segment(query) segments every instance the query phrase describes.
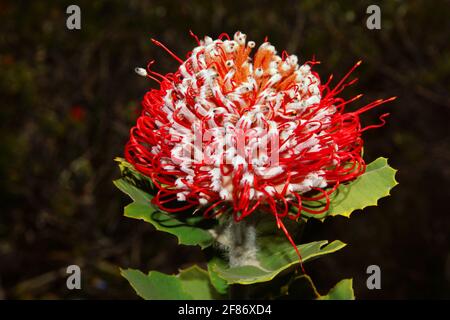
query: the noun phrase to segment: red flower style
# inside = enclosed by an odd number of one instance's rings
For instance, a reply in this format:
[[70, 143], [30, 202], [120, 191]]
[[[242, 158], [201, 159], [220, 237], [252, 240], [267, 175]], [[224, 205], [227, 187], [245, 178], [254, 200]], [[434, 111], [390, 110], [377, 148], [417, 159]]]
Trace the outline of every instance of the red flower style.
[[[309, 61], [300, 66], [297, 57], [284, 52], [279, 56], [272, 45], [266, 41], [256, 51], [251, 59], [250, 54], [255, 45], [253, 41], [246, 41], [246, 35], [237, 31], [233, 40], [225, 33], [216, 40], [206, 37], [200, 41], [196, 38], [198, 44], [183, 61], [156, 40], [152, 41], [166, 50], [181, 64], [176, 72], [162, 75], [150, 70], [153, 61], [144, 69], [136, 71], [160, 83], [160, 88], [147, 91], [142, 103], [142, 112], [130, 134], [130, 139], [125, 148], [126, 159], [141, 173], [151, 178], [158, 190], [153, 202], [164, 211], [175, 212], [194, 207], [202, 209], [205, 218], [230, 213], [239, 222], [256, 210], [271, 212], [289, 239], [293, 243], [280, 218], [298, 219], [303, 211], [312, 214], [319, 214], [328, 211], [331, 195], [341, 183], [355, 179], [365, 171], [365, 163], [362, 157], [363, 140], [360, 135], [366, 130], [384, 125], [385, 113], [380, 118], [382, 123], [362, 128], [360, 121], [360, 114], [395, 98], [375, 101], [353, 112], [345, 112], [346, 105], [358, 99], [361, 95], [348, 100], [338, 97], [342, 90], [357, 80], [346, 81], [359, 62], [331, 89], [329, 80], [323, 85], [318, 74], [310, 69], [317, 61]], [[317, 200], [326, 199], [326, 205], [316, 211], [301, 204], [303, 200]], [[297, 213], [293, 214], [289, 207], [297, 207]], [[170, 204], [180, 200], [178, 207]]]

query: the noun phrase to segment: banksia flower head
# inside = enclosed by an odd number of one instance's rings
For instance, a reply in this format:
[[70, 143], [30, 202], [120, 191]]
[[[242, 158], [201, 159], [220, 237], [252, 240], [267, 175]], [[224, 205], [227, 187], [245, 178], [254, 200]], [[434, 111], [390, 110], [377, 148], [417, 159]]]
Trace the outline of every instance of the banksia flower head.
[[[182, 60], [156, 40], [152, 41], [162, 47], [181, 64], [176, 72], [162, 75], [151, 70], [152, 62], [145, 69], [137, 69], [137, 72], [160, 83], [160, 88], [147, 91], [142, 103], [143, 109], [135, 127], [131, 129], [130, 139], [125, 149], [126, 158], [141, 173], [151, 178], [158, 190], [153, 202], [163, 210], [175, 213], [195, 206], [207, 217], [231, 213], [236, 221], [242, 220], [256, 210], [271, 213], [292, 242], [282, 222], [282, 218], [298, 219], [302, 213], [319, 214], [328, 210], [330, 194], [342, 183], [356, 178], [364, 172], [365, 164], [362, 155], [363, 141], [360, 134], [367, 129], [383, 125], [385, 114], [380, 117], [382, 124], [362, 128], [359, 119], [361, 113], [392, 99], [378, 100], [365, 106], [354, 112], [345, 112], [346, 105], [361, 96], [345, 101], [338, 96], [345, 87], [354, 83], [357, 79], [346, 82], [350, 74], [360, 63], [359, 61], [335, 87], [330, 87], [331, 77], [324, 85], [312, 68], [318, 61], [308, 61], [300, 66], [297, 56], [282, 52], [281, 57], [269, 42], [265, 42], [257, 48], [254, 41], [247, 41], [245, 34], [237, 31], [232, 39], [224, 33], [216, 41], [207, 36], [201, 41], [196, 37], [198, 45]], [[325, 199], [326, 205], [318, 210], [304, 206], [301, 201]]]

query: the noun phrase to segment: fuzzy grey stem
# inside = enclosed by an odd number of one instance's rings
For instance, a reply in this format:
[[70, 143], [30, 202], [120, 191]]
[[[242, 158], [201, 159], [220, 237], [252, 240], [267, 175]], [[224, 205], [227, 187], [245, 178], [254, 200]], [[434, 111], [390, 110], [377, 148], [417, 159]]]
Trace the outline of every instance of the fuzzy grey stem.
[[229, 234], [229, 246], [228, 250], [229, 258], [229, 263], [230, 267], [234, 267], [246, 265], [258, 265], [257, 257], [256, 230], [255, 224], [251, 221], [244, 220], [239, 222], [230, 221], [227, 230]]

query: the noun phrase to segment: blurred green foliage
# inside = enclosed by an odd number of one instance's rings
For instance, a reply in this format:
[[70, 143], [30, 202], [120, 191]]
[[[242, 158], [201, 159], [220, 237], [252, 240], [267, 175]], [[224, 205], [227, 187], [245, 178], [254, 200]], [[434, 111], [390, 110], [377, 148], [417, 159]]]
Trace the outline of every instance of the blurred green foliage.
[[[342, 278], [354, 276], [355, 295], [361, 298], [450, 298], [450, 221], [447, 203], [450, 178], [449, 124], [450, 102], [450, 5], [448, 1], [378, 1], [382, 15], [382, 29], [370, 31], [365, 25], [367, 7], [373, 1], [338, 1], [312, 0], [300, 1], [91, 1], [0, 1], [0, 144], [0, 186], [2, 209], [0, 215], [0, 298], [136, 298], [119, 271], [118, 266], [171, 273], [194, 262], [203, 262], [200, 250], [176, 245], [175, 239], [153, 230], [151, 226], [122, 217], [122, 209], [128, 200], [111, 183], [120, 174], [113, 159], [123, 154], [123, 148], [138, 111], [140, 97], [154, 84], [134, 74], [133, 69], [155, 58], [157, 70], [164, 73], [175, 70], [176, 62], [149, 41], [150, 37], [157, 38], [182, 57], [196, 44], [187, 32], [191, 29], [199, 36], [242, 31], [258, 43], [267, 35], [276, 47], [298, 55], [301, 62], [314, 56], [323, 63], [316, 68], [324, 80], [332, 72], [338, 79], [357, 61], [361, 59], [365, 62], [355, 74], [361, 81], [343, 94], [347, 97], [364, 92], [363, 103], [383, 97], [398, 96], [399, 100], [363, 116], [364, 123], [375, 123], [382, 112], [392, 113], [385, 128], [367, 132], [365, 153], [368, 162], [380, 155], [390, 158], [393, 166], [399, 169], [399, 187], [376, 208], [368, 208], [366, 214], [354, 214], [351, 219], [337, 218], [307, 225], [305, 241], [338, 238], [353, 245], [331, 259], [321, 260], [319, 269], [312, 262], [308, 270], [317, 282], [328, 288]], [[65, 269], [70, 263], [82, 266], [82, 291], [68, 291], [65, 285]], [[380, 265], [382, 272], [382, 291], [369, 291], [365, 286], [365, 268], [371, 264]], [[70, 31], [65, 26], [66, 6], [77, 3], [82, 9], [82, 29]]]

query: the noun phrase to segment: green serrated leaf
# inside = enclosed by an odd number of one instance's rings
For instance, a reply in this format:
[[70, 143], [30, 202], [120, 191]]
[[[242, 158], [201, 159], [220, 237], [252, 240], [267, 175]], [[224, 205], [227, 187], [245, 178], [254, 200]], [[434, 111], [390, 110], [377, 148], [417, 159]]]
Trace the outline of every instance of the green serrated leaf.
[[320, 300], [354, 300], [355, 298], [352, 284], [353, 280], [351, 279], [345, 279], [343, 280], [342, 280], [338, 283], [331, 289], [327, 295], [321, 296], [317, 299]]
[[126, 278], [140, 297], [147, 300], [208, 300], [220, 298], [220, 296], [216, 291], [212, 285], [209, 278], [208, 272], [195, 265], [187, 269], [181, 271], [176, 275], [169, 275], [155, 271], [150, 272], [146, 275], [138, 270], [131, 269], [121, 270], [121, 274]]
[[[390, 195], [390, 190], [399, 183], [395, 179], [396, 170], [389, 166], [386, 158], [381, 157], [367, 165], [366, 172], [355, 180], [347, 184], [340, 185], [334, 194], [330, 198], [330, 207], [328, 211], [322, 214], [311, 214], [306, 212], [302, 212], [302, 216], [317, 218], [322, 219], [328, 216], [342, 215], [348, 218], [353, 211], [370, 206], [376, 206], [379, 199]], [[325, 201], [304, 201], [305, 206], [320, 208], [325, 206]]]
[[[250, 284], [268, 281], [272, 280], [276, 276], [283, 271], [294, 265], [300, 263], [295, 250], [287, 240], [282, 238], [266, 237], [261, 237], [258, 241], [259, 250], [258, 248], [257, 258], [260, 265], [249, 265], [229, 268], [225, 263], [210, 262], [212, 270], [216, 272], [218, 276], [227, 281], [228, 284]], [[328, 241], [324, 240], [309, 243], [297, 246], [302, 256], [303, 262], [306, 262], [323, 255], [337, 251], [347, 245], [342, 242], [337, 240], [327, 245]]]
[[[141, 219], [152, 224], [157, 230], [166, 232], [176, 236], [179, 244], [190, 245], [198, 245], [203, 249], [211, 245], [214, 240], [210, 232], [206, 230], [179, 220], [164, 212], [158, 210], [151, 202], [152, 196], [129, 183], [124, 179], [120, 179], [113, 182], [117, 187], [132, 198], [134, 202], [126, 206], [124, 216], [136, 219]], [[200, 217], [192, 217], [188, 222], [194, 223]]]

